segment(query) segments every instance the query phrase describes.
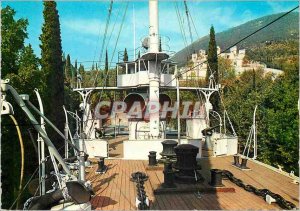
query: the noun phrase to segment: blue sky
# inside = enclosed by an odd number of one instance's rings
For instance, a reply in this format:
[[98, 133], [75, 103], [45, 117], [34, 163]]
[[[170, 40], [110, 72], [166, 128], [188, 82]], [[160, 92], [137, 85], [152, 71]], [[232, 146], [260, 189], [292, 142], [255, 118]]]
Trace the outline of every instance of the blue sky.
[[[101, 48], [109, 5], [109, 1], [95, 1], [91, 2], [83, 1], [58, 1], [57, 6], [60, 17], [62, 43], [64, 54], [70, 54], [72, 62], [76, 59], [82, 62], [86, 68], [91, 67], [92, 63], [87, 61], [100, 61]], [[192, 31], [194, 39], [197, 37], [196, 32], [201, 37], [208, 34], [210, 26], [214, 25], [216, 32], [220, 32], [235, 26], [237, 26], [250, 20], [271, 14], [287, 11], [296, 6], [299, 1], [196, 1], [188, 1], [189, 10], [197, 29]], [[122, 31], [120, 35], [113, 61], [117, 61], [118, 51], [123, 51], [126, 46], [130, 53], [134, 46], [133, 31], [133, 7], [135, 12], [136, 38], [136, 47], [140, 46], [142, 38], [146, 36], [148, 32], [148, 1], [129, 1], [128, 6], [127, 13], [125, 17]], [[30, 2], [16, 1], [2, 1], [2, 7], [9, 5], [17, 11], [16, 18], [27, 18], [29, 22], [28, 31], [28, 38], [25, 42], [32, 45], [36, 54], [40, 57], [39, 38], [43, 21], [43, 4], [39, 1]], [[174, 1], [159, 1], [159, 22], [160, 34], [169, 38], [168, 47], [173, 51], [177, 51], [183, 48], [184, 44], [177, 18]], [[108, 50], [109, 60], [111, 59], [127, 3], [123, 1], [115, 1], [113, 5], [111, 20], [109, 27], [106, 45]], [[176, 1], [182, 17], [186, 17], [185, 15], [183, 1]], [[188, 25], [185, 18], [184, 26], [187, 37], [189, 41]]]

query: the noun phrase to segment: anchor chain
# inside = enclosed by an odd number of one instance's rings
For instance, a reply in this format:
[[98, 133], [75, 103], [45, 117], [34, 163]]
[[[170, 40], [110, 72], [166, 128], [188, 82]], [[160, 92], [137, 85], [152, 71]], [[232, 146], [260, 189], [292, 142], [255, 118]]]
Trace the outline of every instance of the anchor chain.
[[140, 210], [146, 210], [150, 208], [149, 205], [149, 200], [146, 194], [145, 187], [144, 188], [144, 183], [147, 179], [148, 181], [148, 177], [145, 173], [141, 172], [136, 172], [131, 174], [131, 181], [136, 182], [137, 193], [136, 202], [137, 208]]
[[267, 189], [259, 189], [251, 185], [247, 184], [245, 184], [242, 180], [235, 177], [231, 172], [227, 170], [223, 170], [222, 176], [227, 178], [232, 182], [238, 186], [244, 189], [249, 192], [253, 193], [258, 196], [262, 197], [266, 200], [266, 196], [269, 195], [276, 200], [276, 202], [281, 208], [289, 210], [295, 209], [297, 208], [296, 205], [291, 202], [284, 199], [281, 195], [274, 193], [271, 191]]

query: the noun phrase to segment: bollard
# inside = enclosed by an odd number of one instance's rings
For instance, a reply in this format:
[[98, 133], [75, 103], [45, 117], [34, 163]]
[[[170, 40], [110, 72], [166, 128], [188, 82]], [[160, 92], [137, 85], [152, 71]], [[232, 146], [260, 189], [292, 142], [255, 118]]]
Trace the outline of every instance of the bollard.
[[148, 156], [149, 160], [149, 166], [153, 166], [157, 165], [156, 155], [156, 151], [150, 151]]
[[234, 159], [234, 161], [233, 165], [238, 166], [240, 166], [239, 161], [240, 156], [236, 154], [237, 155], [233, 155]]
[[105, 158], [103, 157], [99, 157], [98, 166], [98, 170], [97, 168], [96, 173], [101, 173], [102, 174], [106, 172], [107, 170], [107, 166], [105, 164]]
[[211, 180], [209, 184], [214, 187], [220, 187], [225, 186], [222, 183], [222, 170], [218, 169], [213, 169], [209, 170], [211, 171]]
[[240, 168], [245, 169], [249, 168], [247, 167], [247, 163], [248, 159], [246, 158], [242, 158], [242, 159], [241, 163]]

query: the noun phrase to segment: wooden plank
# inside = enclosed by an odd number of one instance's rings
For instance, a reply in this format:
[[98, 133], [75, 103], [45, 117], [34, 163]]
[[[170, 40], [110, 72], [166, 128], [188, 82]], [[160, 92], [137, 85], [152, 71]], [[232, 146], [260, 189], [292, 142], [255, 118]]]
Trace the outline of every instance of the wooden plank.
[[[93, 164], [86, 174], [86, 178], [92, 181], [93, 187], [96, 187], [96, 197], [90, 201], [95, 209], [108, 210], [136, 210], [135, 204], [136, 188], [134, 183], [129, 181], [132, 173], [138, 171], [144, 172], [149, 176], [149, 180], [145, 182], [145, 189], [147, 194], [152, 202], [151, 209], [180, 209], [184, 210], [199, 209], [281, 209], [277, 204], [267, 204], [264, 199], [244, 190], [227, 180], [223, 180], [223, 183], [226, 187], [235, 189], [236, 193], [223, 193], [219, 192], [211, 194], [206, 194], [202, 191], [210, 187], [207, 183], [210, 179], [210, 175], [209, 168], [218, 168], [230, 170], [236, 177], [241, 179], [247, 183], [259, 187], [271, 187], [269, 189], [283, 196], [289, 196], [297, 200], [299, 192], [292, 192], [297, 186], [293, 184], [289, 184], [290, 179], [278, 174], [262, 166], [257, 166], [257, 164], [249, 163], [249, 167], [251, 167], [253, 171], [241, 171], [232, 167], [230, 157], [222, 158], [208, 159], [202, 162], [202, 173], [206, 180], [202, 188], [195, 188], [189, 193], [179, 193], [160, 195], [154, 195], [153, 190], [163, 182], [163, 175], [162, 170], [147, 170], [147, 161], [121, 160], [106, 160], [106, 164], [112, 165], [106, 174], [100, 175], [94, 173], [98, 164]], [[195, 193], [202, 190], [201, 198], [197, 198]], [[183, 184], [178, 184], [178, 188], [188, 188]], [[282, 184], [278, 181], [283, 179]], [[285, 195], [280, 193], [285, 191]]]

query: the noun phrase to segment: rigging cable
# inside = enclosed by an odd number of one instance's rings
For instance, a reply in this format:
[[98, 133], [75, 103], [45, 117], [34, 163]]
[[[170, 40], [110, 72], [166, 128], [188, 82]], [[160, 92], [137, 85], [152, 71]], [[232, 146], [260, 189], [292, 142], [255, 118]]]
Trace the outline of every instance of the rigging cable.
[[[19, 127], [17, 121], [13, 115], [9, 115], [13, 122], [14, 122], [18, 135], [20, 145], [21, 153], [21, 169], [20, 176], [19, 191], [19, 195], [21, 192], [23, 179], [24, 173], [24, 147], [22, 135]], [[18, 208], [19, 201], [18, 200], [17, 207]]]
[[121, 8], [119, 8], [117, 12], [117, 17], [116, 18], [113, 26], [109, 37], [108, 40], [107, 44], [106, 45], [106, 49], [107, 49], [111, 39], [113, 33], [118, 19], [120, 14], [122, 14], [120, 12]]
[[[256, 30], [235, 43], [231, 45], [224, 50], [219, 53], [218, 56], [227, 51], [231, 48], [235, 46], [240, 43], [246, 39], [250, 37], [267, 27], [284, 17], [289, 14], [295, 10], [299, 8], [299, 6], [296, 6], [296, 7], [292, 9], [280, 16], [264, 26]], [[178, 77], [183, 74], [188, 72], [205, 63], [207, 63], [208, 60], [206, 60], [202, 62], [187, 70], [182, 72], [183, 73], [179, 73], [177, 77]], [[166, 86], [172, 82], [172, 81], [176, 79], [177, 78], [172, 78], [166, 85]]]
[[188, 53], [187, 58], [190, 53], [190, 50], [188, 46], [186, 37], [185, 32], [183, 25], [182, 19], [180, 13], [177, 2], [174, 2], [176, 13], [178, 21], [180, 28], [182, 39], [183, 37], [184, 44], [187, 49], [187, 55]]
[[185, 11], [186, 13], [188, 25], [190, 36], [191, 43], [192, 53], [194, 52], [193, 41], [193, 37], [191, 27], [189, 16], [189, 11], [187, 5], [186, 0], [184, 0]]
[[[113, 6], [113, 0], [111, 0], [110, 3], [108, 11], [108, 15], [106, 21], [105, 31], [103, 37], [101, 49], [100, 53], [99, 64], [99, 69], [96, 70], [96, 73], [95, 78], [93, 84], [94, 89], [95, 89], [97, 85], [97, 81], [98, 77], [101, 67], [102, 56], [103, 54], [107, 34], [110, 22]], [[90, 113], [90, 109], [89, 107], [87, 114], [88, 115], [87, 118], [88, 120]], [[84, 127], [86, 127], [87, 122], [83, 122]], [[85, 111], [87, 108], [87, 103], [84, 108]], [[86, 101], [89, 101], [90, 97], [91, 96], [89, 96]], [[94, 60], [95, 60], [94, 58], [93, 62], [94, 64]], [[112, 30], [111, 33], [113, 32]], [[95, 56], [94, 57], [95, 59]]]
[[[100, 70], [101, 60], [102, 62], [102, 57], [104, 49], [106, 38], [110, 22], [112, 9], [113, 7], [113, 0], [111, 0], [110, 3], [110, 4], [108, 12], [108, 17], [107, 17], [105, 29], [103, 39], [100, 53], [99, 64], [99, 68]], [[97, 79], [99, 74], [99, 69], [96, 74], [94, 82], [94, 86], [96, 86]]]
[[[127, 2], [125, 6], [125, 11], [123, 15], [122, 22], [120, 26], [117, 38], [115, 44], [113, 52], [110, 63], [109, 64], [108, 70], [109, 68], [110, 70], [110, 66], [112, 62], [116, 49], [116, 48], [118, 44], [119, 39], [124, 23], [127, 12], [129, 2]], [[100, 103], [103, 94], [104, 88], [106, 85], [107, 84], [103, 83], [98, 103]], [[110, 71], [107, 71], [105, 75], [104, 81], [106, 82], [108, 77], [108, 72]], [[89, 129], [88, 135], [90, 135], [92, 129], [92, 125]], [[95, 124], [94, 123], [94, 118], [92, 118], [92, 123], [91, 125]]]
[[197, 29], [196, 29], [194, 21], [191, 13], [188, 7], [187, 6], [188, 12], [189, 12], [191, 21], [193, 25], [193, 27], [198, 38], [199, 38], [199, 35]]

